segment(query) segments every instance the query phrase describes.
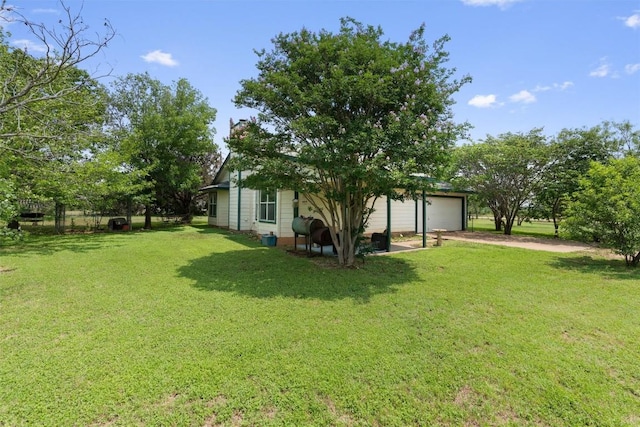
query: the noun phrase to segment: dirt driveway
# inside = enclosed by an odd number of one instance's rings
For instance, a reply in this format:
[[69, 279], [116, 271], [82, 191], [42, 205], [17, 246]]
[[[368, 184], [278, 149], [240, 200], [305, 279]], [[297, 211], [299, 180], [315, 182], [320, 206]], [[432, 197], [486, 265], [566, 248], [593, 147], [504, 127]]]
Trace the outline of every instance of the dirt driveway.
[[[554, 239], [538, 238], [526, 236], [506, 235], [500, 235], [484, 232], [457, 231], [455, 232], [448, 232], [443, 234], [443, 240], [458, 240], [514, 247], [553, 252], [560, 252], [564, 253], [569, 252], [592, 251], [596, 251], [597, 248], [584, 243], [559, 239]], [[435, 238], [435, 235], [429, 235], [430, 237]]]
[[[587, 252], [596, 253], [606, 256], [609, 252], [590, 245], [579, 242], [558, 239], [511, 235], [511, 236], [485, 232], [455, 231], [453, 232], [445, 232], [442, 236], [444, 243], [448, 240], [456, 240], [523, 248], [527, 249], [561, 253], [580, 252]], [[422, 244], [421, 240], [412, 240], [393, 242], [391, 252], [420, 248]], [[436, 233], [428, 233], [429, 246], [433, 245], [436, 239]]]

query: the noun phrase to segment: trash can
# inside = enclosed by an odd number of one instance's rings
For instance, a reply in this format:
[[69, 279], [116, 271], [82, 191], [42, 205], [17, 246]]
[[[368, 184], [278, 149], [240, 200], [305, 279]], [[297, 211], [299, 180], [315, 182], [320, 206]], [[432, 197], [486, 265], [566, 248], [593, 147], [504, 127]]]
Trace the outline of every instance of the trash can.
[[272, 234], [266, 234], [262, 235], [261, 240], [262, 245], [269, 246], [276, 246], [277, 244], [277, 236], [276, 236]]
[[108, 230], [111, 231], [123, 231], [128, 230], [129, 226], [128, 222], [127, 222], [126, 218], [122, 217], [115, 217], [117, 218], [113, 218], [109, 219], [108, 224]]

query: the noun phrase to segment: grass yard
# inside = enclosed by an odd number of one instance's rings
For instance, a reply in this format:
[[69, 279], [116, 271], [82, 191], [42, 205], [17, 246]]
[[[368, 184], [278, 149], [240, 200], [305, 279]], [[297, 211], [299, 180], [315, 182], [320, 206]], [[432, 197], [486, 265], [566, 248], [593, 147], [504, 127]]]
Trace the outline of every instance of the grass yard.
[[[552, 221], [540, 220], [530, 220], [532, 221], [522, 223], [522, 225], [518, 225], [515, 222], [512, 229], [512, 235], [520, 235], [544, 238], [554, 238], [554, 226]], [[503, 231], [497, 232], [496, 233], [493, 218], [484, 217], [469, 219], [468, 222], [468, 230], [490, 232], [498, 234], [503, 234]]]
[[368, 258], [359, 270], [336, 269], [274, 248], [263, 247], [246, 235], [233, 235], [198, 225], [169, 227], [147, 232], [33, 236], [19, 245], [0, 249], [0, 426], [42, 425], [63, 426], [238, 426], [245, 425], [376, 426], [437, 425], [640, 426], [640, 271], [625, 268], [623, 260], [607, 260], [576, 254], [561, 254], [451, 241], [444, 247]]

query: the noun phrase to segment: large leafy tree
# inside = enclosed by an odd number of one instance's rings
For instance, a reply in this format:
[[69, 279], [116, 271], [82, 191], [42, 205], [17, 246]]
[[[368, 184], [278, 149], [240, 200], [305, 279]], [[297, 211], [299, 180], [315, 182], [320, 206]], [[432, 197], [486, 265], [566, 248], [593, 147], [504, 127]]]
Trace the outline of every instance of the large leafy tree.
[[[98, 73], [92, 75], [80, 70], [81, 66], [105, 48], [116, 34], [108, 21], [103, 22], [104, 32], [88, 38], [89, 27], [83, 20], [81, 15], [73, 12], [61, 1], [60, 6], [64, 12], [64, 18], [59, 20], [57, 26], [50, 26], [31, 20], [22, 14], [16, 7], [9, 5], [3, 0], [0, 4], [0, 20], [27, 28], [30, 36], [45, 52], [35, 55], [27, 51], [10, 45], [7, 35], [0, 30], [0, 118], [0, 150], [6, 149], [6, 142], [17, 136], [24, 136], [34, 140], [48, 140], [56, 137], [61, 127], [73, 125], [67, 121], [42, 121], [42, 108], [46, 105], [64, 102], [74, 102], [75, 94], [95, 85], [95, 80], [102, 75]], [[21, 125], [16, 125], [16, 120], [20, 121]], [[54, 111], [53, 106], [47, 112]]]
[[[103, 141], [102, 128], [105, 119], [106, 107], [106, 93], [103, 87], [94, 80], [88, 80], [84, 87], [60, 99], [37, 102], [18, 110], [14, 110], [4, 122], [5, 128], [15, 126], [17, 134], [7, 138], [4, 145], [4, 152], [1, 161], [19, 185], [36, 197], [53, 198], [60, 201], [71, 201], [79, 183], [74, 181], [74, 169], [78, 162], [83, 161], [87, 153]], [[70, 69], [65, 71], [53, 85], [63, 87], [78, 80], [87, 78], [86, 72], [76, 69]], [[41, 137], [32, 133], [43, 132]]]
[[567, 218], [563, 226], [571, 237], [577, 238], [587, 242], [598, 241], [601, 246], [613, 249], [617, 253], [623, 255], [627, 265], [636, 267], [640, 262], [640, 194], [640, 158], [630, 155], [623, 158], [610, 160], [607, 164], [592, 162], [589, 171], [579, 182], [580, 186], [575, 195], [575, 200], [569, 204]]
[[110, 147], [99, 147], [85, 159], [77, 164], [74, 170], [74, 177], [78, 182], [74, 203], [76, 207], [81, 208], [92, 213], [94, 221], [93, 227], [98, 229], [103, 215], [110, 213], [120, 213], [125, 209], [129, 215], [129, 207], [135, 202], [139, 201], [135, 196], [143, 192], [148, 185], [144, 179], [145, 170], [130, 169], [126, 168], [126, 159], [123, 154], [114, 150]]
[[[115, 34], [109, 23], [105, 21], [103, 34], [87, 36], [89, 29], [79, 14], [74, 13], [63, 2], [59, 3], [65, 15], [58, 23], [50, 26], [30, 20], [16, 8], [2, 1], [0, 5], [0, 20], [26, 28], [32, 40], [44, 49], [44, 53], [34, 53], [12, 46], [9, 41], [9, 34], [0, 31], [0, 172], [14, 182], [8, 188], [13, 189], [12, 201], [21, 197], [54, 198], [61, 201], [73, 195], [73, 164], [90, 145], [95, 133], [103, 122], [104, 102], [104, 92], [96, 80], [97, 74], [90, 74], [79, 67], [106, 47]], [[15, 212], [15, 208], [10, 210], [4, 212]]]
[[339, 264], [353, 265], [358, 238], [364, 229], [376, 198], [386, 195], [398, 199], [406, 196], [395, 189], [406, 189], [408, 195], [419, 187], [414, 175], [422, 174], [438, 178], [447, 162], [451, 144], [464, 134], [466, 127], [452, 122], [452, 95], [471, 78], [453, 79], [456, 70], [444, 67], [449, 55], [443, 48], [449, 37], [442, 37], [429, 47], [424, 37], [424, 25], [413, 32], [406, 43], [384, 41], [382, 29], [364, 25], [349, 18], [343, 18], [337, 34], [324, 30], [316, 33], [306, 29], [276, 36], [272, 41], [274, 49], [258, 51], [257, 77], [241, 81], [241, 88], [235, 98], [236, 106], [255, 108], [259, 113], [242, 131], [234, 134], [227, 142], [233, 154], [231, 167], [254, 172], [242, 181], [243, 186], [261, 189], [289, 188], [302, 193], [329, 227], [338, 252]]
[[172, 210], [189, 218], [199, 188], [202, 184], [203, 173], [218, 156], [218, 148], [213, 141], [214, 130], [211, 125], [215, 118], [216, 110], [208, 105], [207, 99], [185, 79], [181, 79], [169, 87], [145, 74], [131, 74], [114, 81], [110, 105], [112, 118], [111, 131], [119, 150], [126, 154], [128, 166], [136, 170], [144, 170], [147, 183], [146, 200], [145, 228], [151, 228], [151, 215], [157, 210]]
[[627, 155], [640, 156], [640, 130], [635, 128], [628, 120], [623, 122], [605, 121], [598, 127], [601, 131], [603, 143], [614, 151], [615, 156], [619, 158]]
[[510, 235], [517, 216], [524, 204], [532, 201], [541, 184], [548, 157], [548, 146], [540, 128], [526, 133], [510, 133], [502, 134], [497, 137], [488, 136], [483, 142], [458, 147], [456, 151], [456, 164], [461, 184], [474, 190], [485, 202], [493, 212], [496, 230], [503, 229], [504, 234]]
[[578, 190], [579, 180], [589, 169], [592, 161], [604, 163], [627, 145], [626, 141], [611, 130], [610, 125], [605, 124], [587, 129], [564, 129], [551, 141], [549, 162], [545, 170], [541, 187], [535, 198], [535, 206], [537, 215], [552, 219], [554, 224], [555, 236], [558, 237], [559, 226], [565, 214], [566, 205], [571, 201], [574, 192]]

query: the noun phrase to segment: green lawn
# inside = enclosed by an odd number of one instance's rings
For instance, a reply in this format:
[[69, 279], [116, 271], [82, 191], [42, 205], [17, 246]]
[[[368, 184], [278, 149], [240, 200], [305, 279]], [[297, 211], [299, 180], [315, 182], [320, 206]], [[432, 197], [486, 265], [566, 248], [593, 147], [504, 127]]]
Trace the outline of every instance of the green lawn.
[[41, 425], [64, 426], [202, 426], [279, 425], [384, 426], [427, 425], [638, 426], [640, 417], [640, 272], [625, 267], [622, 261], [450, 241], [443, 247], [369, 258], [358, 270], [343, 270], [277, 249], [263, 247], [245, 235], [231, 235], [201, 225], [165, 227], [157, 231], [57, 236], [31, 236], [19, 245], [0, 249], [0, 422], [0, 426]]
[[[522, 225], [518, 225], [515, 222], [512, 231], [512, 235], [525, 235], [537, 237], [550, 238], [554, 238], [554, 226], [552, 221], [540, 220], [530, 220], [532, 221], [522, 223]], [[497, 232], [496, 233], [493, 218], [484, 217], [469, 219], [468, 222], [468, 230], [488, 232], [499, 234], [503, 234], [503, 231]]]

